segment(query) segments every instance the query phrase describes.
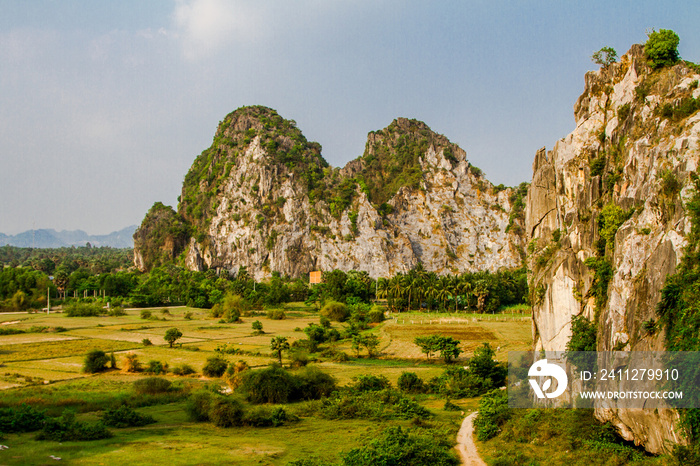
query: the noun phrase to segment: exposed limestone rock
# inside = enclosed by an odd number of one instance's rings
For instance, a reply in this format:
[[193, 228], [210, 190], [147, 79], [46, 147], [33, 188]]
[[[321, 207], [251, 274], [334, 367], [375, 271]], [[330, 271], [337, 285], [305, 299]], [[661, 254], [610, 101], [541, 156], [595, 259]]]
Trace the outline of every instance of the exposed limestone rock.
[[[526, 227], [529, 243], [535, 343], [537, 349], [564, 350], [571, 336], [571, 317], [580, 314], [598, 322], [597, 350], [664, 350], [664, 333], [651, 334], [642, 328], [643, 323], [655, 317], [655, 311], [666, 276], [674, 272], [681, 256], [690, 225], [682, 203], [688, 198], [689, 174], [697, 170], [699, 157], [700, 115], [664, 117], [664, 110], [692, 96], [700, 76], [682, 64], [654, 72], [645, 65], [642, 46], [636, 45], [619, 62], [586, 75], [585, 89], [574, 108], [577, 127], [571, 134], [556, 143], [551, 151], [541, 150], [536, 154], [526, 210]], [[614, 422], [625, 438], [644, 445], [650, 452], [661, 452], [668, 442], [679, 442], [674, 425], [679, 417], [674, 410], [648, 411], [620, 411], [597, 409], [596, 416], [601, 420]], [[586, 258], [605, 257], [613, 268], [601, 309], [596, 309], [594, 271], [585, 264]], [[623, 221], [609, 242], [601, 239], [605, 220], [599, 215], [611, 204], [608, 211], [618, 213]]]
[[[193, 225], [193, 234], [184, 248], [184, 262], [189, 269], [200, 270], [210, 268], [235, 273], [242, 267], [259, 280], [275, 271], [292, 276], [301, 276], [313, 270], [364, 270], [374, 277], [389, 277], [422, 263], [425, 269], [442, 274], [516, 267], [521, 266], [523, 253], [518, 221], [509, 230], [512, 189], [497, 190], [467, 161], [465, 152], [420, 122], [400, 118], [385, 130], [369, 133], [366, 154], [339, 170], [328, 166], [320, 156], [320, 147], [306, 141], [293, 123], [262, 107], [240, 109], [226, 117], [217, 130], [214, 144], [197, 158], [185, 180], [179, 213]], [[138, 249], [148, 250], [148, 246], [141, 243]]]

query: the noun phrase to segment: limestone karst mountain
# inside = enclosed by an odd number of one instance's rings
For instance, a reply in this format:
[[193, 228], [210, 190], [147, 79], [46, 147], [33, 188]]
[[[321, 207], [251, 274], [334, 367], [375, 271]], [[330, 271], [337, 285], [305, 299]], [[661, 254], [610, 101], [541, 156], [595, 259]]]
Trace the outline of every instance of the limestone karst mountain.
[[[665, 332], [648, 332], [649, 323], [658, 320], [656, 310], [667, 275], [673, 274], [681, 257], [691, 225], [684, 205], [692, 194], [691, 174], [696, 172], [700, 158], [700, 116], [697, 111], [699, 73], [697, 68], [682, 62], [674, 66], [654, 70], [648, 66], [642, 45], [635, 45], [620, 61], [586, 75], [585, 88], [574, 108], [577, 127], [571, 134], [557, 142], [551, 151], [540, 150], [535, 157], [532, 182], [527, 201], [528, 265], [532, 272], [529, 283], [533, 305], [535, 349], [564, 350], [572, 335], [571, 320], [578, 314], [597, 324], [597, 349], [601, 351], [624, 350], [648, 351], [665, 349]], [[615, 410], [597, 409], [596, 416], [601, 420], [613, 422], [625, 437], [643, 445], [652, 452], [662, 451], [666, 441], [678, 442], [677, 411]]]
[[308, 142], [294, 122], [265, 107], [243, 107], [228, 115], [218, 127], [212, 146], [197, 157], [186, 177], [177, 212], [156, 204], [135, 235], [135, 264], [142, 270], [178, 257], [190, 270], [217, 269], [235, 273], [242, 267], [259, 279], [275, 271], [297, 277], [314, 270], [365, 270], [374, 278], [406, 271], [420, 263], [429, 271], [448, 273], [518, 267], [522, 261], [522, 198], [525, 191], [493, 186], [476, 167], [470, 165], [463, 150], [419, 121], [398, 118], [385, 129], [369, 134], [365, 154], [341, 169], [330, 167], [320, 154], [320, 144]]

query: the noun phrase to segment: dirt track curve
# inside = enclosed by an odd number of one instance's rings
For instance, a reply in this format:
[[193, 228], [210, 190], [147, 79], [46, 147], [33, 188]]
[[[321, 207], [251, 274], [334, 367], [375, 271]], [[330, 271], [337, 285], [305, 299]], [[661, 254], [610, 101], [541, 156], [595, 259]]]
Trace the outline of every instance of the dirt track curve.
[[463, 421], [457, 436], [457, 450], [464, 466], [487, 466], [485, 462], [480, 458], [474, 441], [473, 432], [473, 420], [477, 414], [477, 411], [467, 416]]

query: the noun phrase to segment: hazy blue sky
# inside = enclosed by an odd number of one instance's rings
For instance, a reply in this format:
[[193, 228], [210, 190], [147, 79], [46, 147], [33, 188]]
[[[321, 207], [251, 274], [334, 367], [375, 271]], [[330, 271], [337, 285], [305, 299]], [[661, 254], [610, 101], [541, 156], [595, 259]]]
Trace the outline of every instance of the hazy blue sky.
[[511, 185], [531, 179], [531, 164], [536, 149], [551, 146], [574, 128], [573, 104], [583, 89], [585, 72], [596, 68], [589, 55], [606, 45], [614, 47], [621, 56], [634, 43], [644, 43], [647, 29], [673, 28], [681, 37], [680, 52], [684, 59], [700, 62], [700, 1], [642, 1], [333, 1], [329, 0], [231, 1], [220, 0], [146, 1], [0, 0], [0, 232], [11, 234], [30, 228], [83, 229], [96, 235], [140, 223], [149, 207], [157, 200], [174, 206], [185, 174], [196, 155], [209, 146], [219, 120], [240, 106], [259, 104], [275, 108], [283, 117], [295, 120], [308, 139], [321, 142], [325, 159], [339, 167], [363, 153], [367, 132], [383, 128], [398, 116], [420, 119], [464, 148], [471, 163], [483, 169], [491, 181]]

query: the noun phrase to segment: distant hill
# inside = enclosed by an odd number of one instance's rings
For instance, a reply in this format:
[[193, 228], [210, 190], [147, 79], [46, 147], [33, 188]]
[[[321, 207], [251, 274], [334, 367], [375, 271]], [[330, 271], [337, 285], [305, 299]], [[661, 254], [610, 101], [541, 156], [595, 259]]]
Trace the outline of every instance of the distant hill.
[[137, 227], [136, 225], [132, 225], [121, 230], [110, 233], [106, 235], [90, 235], [81, 230], [69, 231], [65, 230], [58, 232], [52, 229], [46, 229], [30, 230], [14, 235], [7, 235], [0, 232], [0, 245], [9, 245], [19, 247], [52, 248], [68, 247], [73, 246], [85, 246], [88, 242], [93, 246], [97, 247], [106, 246], [116, 248], [133, 248], [133, 235]]

